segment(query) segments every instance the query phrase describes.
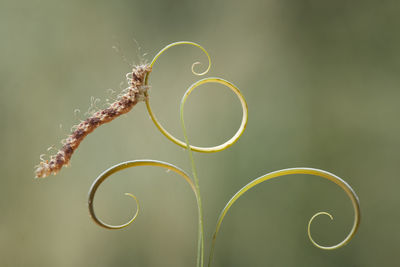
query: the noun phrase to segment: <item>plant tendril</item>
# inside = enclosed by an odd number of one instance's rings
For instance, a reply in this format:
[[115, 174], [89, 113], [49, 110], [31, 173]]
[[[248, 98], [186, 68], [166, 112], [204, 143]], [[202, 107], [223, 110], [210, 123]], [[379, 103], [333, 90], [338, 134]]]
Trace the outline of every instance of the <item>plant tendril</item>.
[[312, 244], [321, 249], [327, 250], [331, 250], [339, 248], [345, 245], [353, 238], [357, 231], [360, 223], [360, 205], [358, 197], [353, 189], [343, 180], [339, 177], [326, 171], [310, 168], [290, 168], [288, 169], [284, 169], [269, 173], [253, 180], [238, 191], [228, 202], [220, 214], [217, 222], [216, 229], [213, 236], [211, 249], [210, 252], [208, 266], [211, 266], [215, 247], [215, 241], [224, 218], [231, 206], [246, 192], [257, 185], [268, 180], [291, 174], [306, 174], [318, 176], [329, 180], [335, 183], [345, 191], [352, 203], [354, 211], [354, 217], [353, 226], [349, 233], [344, 240], [337, 244], [332, 246], [321, 246], [312, 239], [310, 231], [310, 227], [313, 220], [320, 215], [325, 215], [330, 216], [333, 220], [333, 218], [328, 212], [319, 212], [310, 219], [308, 226], [308, 235]]
[[[240, 137], [243, 133], [246, 127], [248, 118], [248, 110], [246, 102], [243, 96], [236, 86], [227, 81], [220, 78], [207, 78], [199, 81], [195, 83], [187, 90], [185, 94], [189, 94], [197, 87], [205, 83], [219, 83], [224, 85], [231, 89], [237, 96], [241, 102], [243, 113], [242, 121], [240, 127], [234, 136], [223, 144], [218, 146], [210, 147], [204, 147], [190, 146], [192, 151], [210, 153], [221, 151], [229, 147], [235, 143]], [[151, 108], [149, 101], [148, 92], [145, 92], [146, 96], [146, 106], [149, 114], [153, 122], [160, 132], [170, 140], [176, 144], [184, 148], [187, 148], [187, 144], [171, 135], [159, 122], [156, 117]], [[192, 72], [197, 75], [202, 75], [206, 74], [209, 70], [211, 66], [211, 60], [209, 55], [207, 51], [201, 46], [195, 43], [183, 41], [170, 44], [161, 50], [154, 58], [150, 65], [152, 67], [160, 56], [168, 49], [174, 46], [186, 44], [191, 45], [198, 47], [206, 54], [209, 61], [208, 67], [205, 71], [201, 73], [197, 73], [193, 70], [195, 65], [199, 64], [199, 62], [195, 62], [192, 66]], [[148, 78], [151, 73], [147, 73], [145, 77], [145, 86], [149, 85], [148, 84]]]
[[312, 237], [311, 232], [311, 225], [314, 219], [320, 215], [324, 215], [328, 216], [331, 220], [333, 220], [333, 216], [329, 213], [325, 212], [319, 212], [315, 214], [314, 214], [310, 220], [309, 221], [307, 228], [307, 232], [309, 239], [313, 245], [321, 249], [328, 250], [332, 250], [338, 248], [337, 246], [329, 247], [322, 246], [320, 245], [316, 242], [314, 240]]
[[201, 65], [201, 62], [194, 62], [191, 67], [191, 70], [194, 75], [201, 76], [206, 74], [209, 70], [211, 66], [211, 62], [208, 67], [205, 71], [201, 73], [197, 73], [194, 69], [196, 65]]
[[[204, 52], [207, 57], [208, 61], [208, 66], [206, 70], [202, 72], [199, 73], [194, 70], [194, 66], [202, 63], [196, 62], [192, 64], [191, 69], [193, 74], [196, 75], [201, 76], [207, 74], [211, 67], [211, 59], [207, 51], [200, 45], [196, 43], [188, 41], [178, 41], [180, 42], [175, 42], [170, 44], [166, 46], [157, 53], [150, 64], [151, 69], [152, 68], [156, 62], [159, 57], [166, 51], [171, 48], [175, 46], [182, 45], [189, 45], [194, 46], [199, 48]], [[148, 85], [148, 79], [149, 75], [146, 75], [145, 80], [145, 85]]]
[[133, 195], [129, 193], [124, 193], [136, 200], [137, 207], [136, 212], [134, 216], [126, 223], [121, 225], [110, 225], [105, 223], [96, 216], [93, 205], [96, 192], [100, 185], [109, 177], [113, 174], [125, 169], [133, 167], [142, 166], [152, 166], [161, 167], [166, 169], [171, 170], [183, 177], [197, 197], [195, 186], [189, 176], [182, 170], [174, 165], [165, 162], [153, 160], [134, 160], [120, 163], [113, 166], [98, 176], [98, 177], [92, 185], [89, 191], [88, 203], [89, 211], [91, 217], [95, 223], [104, 228], [109, 229], [120, 229], [125, 227], [131, 224], [136, 218], [139, 212], [139, 202], [137, 198]]
[[[182, 99], [181, 104], [186, 101], [186, 99], [196, 87], [208, 83], [216, 83], [224, 85], [233, 91], [238, 98], [241, 104], [242, 110], [242, 119], [241, 124], [239, 128], [235, 134], [228, 140], [223, 144], [211, 147], [201, 147], [190, 145], [191, 150], [198, 152], [208, 153], [212, 153], [221, 151], [231, 146], [240, 138], [244, 131], [247, 125], [248, 117], [248, 109], [247, 104], [244, 97], [238, 88], [230, 82], [218, 77], [212, 77], [208, 78], [205, 78], [194, 83], [189, 88], [185, 93]], [[176, 138], [163, 128], [164, 127], [160, 124], [152, 111], [147, 97], [146, 104], [147, 108], [150, 116], [154, 123], [161, 133], [174, 143], [184, 148], [187, 148], [187, 144]]]

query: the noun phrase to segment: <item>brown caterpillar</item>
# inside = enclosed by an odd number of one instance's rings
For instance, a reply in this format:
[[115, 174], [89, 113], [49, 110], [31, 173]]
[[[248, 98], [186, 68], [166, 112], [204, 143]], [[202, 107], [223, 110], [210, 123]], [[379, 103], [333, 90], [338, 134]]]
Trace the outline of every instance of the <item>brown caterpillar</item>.
[[117, 101], [113, 102], [108, 108], [98, 111], [84, 121], [81, 122], [76, 128], [67, 138], [65, 143], [56, 155], [50, 157], [50, 160], [40, 162], [35, 172], [37, 178], [42, 178], [50, 175], [51, 174], [57, 174], [64, 165], [68, 165], [72, 155], [84, 138], [98, 127], [103, 124], [111, 121], [119, 116], [128, 112], [140, 101], [145, 100], [145, 93], [148, 88], [144, 84], [144, 80], [147, 73], [151, 72], [151, 67], [148, 65], [140, 65], [133, 68], [132, 72], [126, 75], [130, 86], [125, 90], [126, 92], [118, 97]]

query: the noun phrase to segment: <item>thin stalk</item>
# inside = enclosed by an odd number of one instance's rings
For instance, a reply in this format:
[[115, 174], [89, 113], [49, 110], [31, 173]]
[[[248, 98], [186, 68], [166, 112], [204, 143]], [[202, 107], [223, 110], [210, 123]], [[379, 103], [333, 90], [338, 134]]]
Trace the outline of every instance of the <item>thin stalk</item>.
[[180, 110], [180, 116], [181, 124], [188, 153], [191, 165], [192, 173], [195, 185], [196, 193], [197, 197], [198, 211], [198, 220], [199, 218], [198, 227], [199, 225], [198, 232], [198, 243], [197, 258], [197, 262], [196, 267], [204, 267], [204, 235], [203, 214], [203, 210], [198, 177], [195, 163], [192, 150], [190, 146], [184, 121], [184, 104], [187, 98], [183, 98], [181, 103]]

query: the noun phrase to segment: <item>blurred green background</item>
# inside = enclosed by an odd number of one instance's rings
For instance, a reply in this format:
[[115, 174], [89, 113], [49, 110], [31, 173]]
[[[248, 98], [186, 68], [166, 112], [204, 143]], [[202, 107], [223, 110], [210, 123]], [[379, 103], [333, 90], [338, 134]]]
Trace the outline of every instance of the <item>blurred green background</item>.
[[[396, 266], [400, 242], [399, 215], [400, 75], [399, 1], [391, 1], [48, 1], [7, 1], [0, 2], [0, 107], [2, 129], [0, 133], [1, 160], [0, 199], [0, 266], [195, 266], [197, 219], [194, 197], [186, 183], [176, 175], [154, 168], [136, 168], [119, 173], [101, 187], [96, 199], [96, 210], [102, 219], [113, 224], [125, 222], [133, 212], [132, 201], [122, 194], [130, 191], [140, 199], [142, 209], [136, 222], [124, 230], [111, 231], [100, 228], [89, 219], [87, 208], [87, 193], [92, 182], [103, 170], [121, 161], [148, 158], [170, 162], [190, 172], [187, 153], [167, 140], [152, 124], [142, 102], [132, 112], [98, 129], [85, 140], [72, 158], [71, 167], [64, 169], [55, 177], [35, 181], [33, 171], [40, 154], [52, 155], [46, 149], [54, 144], [58, 148], [72, 126], [84, 118], [92, 97], [105, 101], [112, 98], [109, 88], [119, 92], [132, 63], [140, 63], [144, 52], [148, 61], [164, 46], [175, 41], [188, 40], [200, 43], [209, 51], [213, 61], [212, 70], [205, 76], [218, 76], [237, 84], [249, 104], [249, 126], [239, 142], [227, 150], [214, 154], [195, 154], [204, 202], [207, 253], [219, 212], [233, 194], [251, 180], [268, 172], [283, 168], [304, 166], [327, 170], [345, 179], [359, 195], [363, 214], [360, 231], [347, 246], [335, 251], [322, 251], [312, 246], [306, 235], [307, 220], [318, 211], [330, 211], [336, 220], [321, 216], [313, 225], [313, 237], [322, 244], [330, 245], [341, 241], [351, 228], [353, 212], [349, 199], [334, 183], [315, 177], [301, 176], [286, 177], [262, 184], [245, 195], [231, 210], [223, 224], [216, 247], [214, 266]], [[231, 92], [222, 86], [206, 85], [193, 93], [188, 102], [185, 116], [192, 144], [207, 146], [219, 144], [233, 135], [240, 123], [241, 111], [239, 102]], [[195, 47], [183, 46], [172, 49], [160, 58], [151, 75], [151, 103], [160, 121], [174, 135], [182, 137], [179, 121], [179, 101], [186, 88], [198, 79], [189, 69], [194, 61], [206, 62], [205, 56]]]

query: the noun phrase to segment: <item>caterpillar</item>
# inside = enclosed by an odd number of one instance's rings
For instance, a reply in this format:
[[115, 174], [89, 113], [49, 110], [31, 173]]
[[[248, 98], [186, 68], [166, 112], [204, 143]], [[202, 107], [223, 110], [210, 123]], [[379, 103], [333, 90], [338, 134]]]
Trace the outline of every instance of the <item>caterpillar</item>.
[[146, 74], [151, 72], [151, 68], [150, 65], [145, 64], [141, 65], [135, 66], [132, 71], [126, 75], [128, 81], [129, 87], [120, 94], [116, 101], [110, 104], [107, 108], [98, 111], [77, 125], [74, 130], [67, 138], [61, 149], [57, 153], [57, 154], [50, 157], [50, 160], [42, 160], [37, 167], [35, 171], [36, 178], [43, 178], [48, 176], [51, 174], [55, 175], [60, 171], [63, 166], [68, 166], [72, 155], [86, 136], [92, 132], [98, 127], [113, 120], [121, 115], [129, 112], [138, 102], [146, 99], [146, 92], [149, 87], [144, 85], [144, 81]]

